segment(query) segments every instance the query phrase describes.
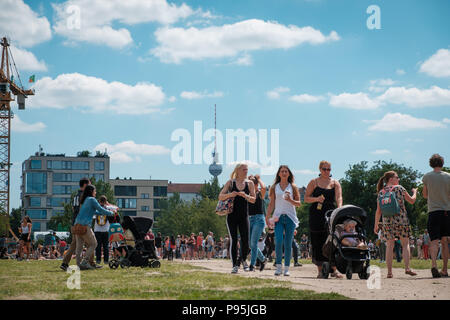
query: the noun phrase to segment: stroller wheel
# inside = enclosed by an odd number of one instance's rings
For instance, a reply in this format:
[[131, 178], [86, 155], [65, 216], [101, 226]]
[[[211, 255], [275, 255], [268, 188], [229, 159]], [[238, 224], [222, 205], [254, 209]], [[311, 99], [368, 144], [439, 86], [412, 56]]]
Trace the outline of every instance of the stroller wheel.
[[129, 268], [131, 264], [131, 261], [127, 259], [123, 259], [120, 263], [121, 268]]
[[346, 269], [346, 275], [347, 279], [350, 279], [348, 280], [352, 279], [352, 276], [353, 272], [351, 262], [349, 262]]
[[322, 278], [327, 279], [328, 279], [330, 271], [330, 264], [328, 262], [324, 262], [322, 266]]
[[160, 268], [161, 265], [160, 261], [156, 260], [155, 260], [151, 262], [151, 267], [154, 268]]
[[118, 261], [114, 259], [109, 262], [109, 267], [112, 269], [117, 269], [119, 265], [119, 261]]
[[361, 279], [365, 280], [369, 278], [368, 269], [370, 267], [366, 266], [364, 266], [362, 271], [358, 274], [360, 279]]

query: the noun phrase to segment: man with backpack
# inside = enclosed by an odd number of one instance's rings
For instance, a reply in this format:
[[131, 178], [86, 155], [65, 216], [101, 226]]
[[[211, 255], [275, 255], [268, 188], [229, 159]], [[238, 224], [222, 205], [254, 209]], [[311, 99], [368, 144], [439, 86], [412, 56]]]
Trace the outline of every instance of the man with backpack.
[[[450, 174], [442, 171], [444, 163], [444, 158], [438, 154], [435, 154], [430, 158], [429, 163], [434, 170], [424, 175], [423, 180], [423, 196], [427, 199], [428, 209], [428, 220], [427, 227], [431, 242], [429, 249], [432, 261], [432, 266], [431, 270], [433, 278], [448, 277], [448, 259], [449, 255], [448, 242], [448, 238], [450, 235]], [[443, 267], [441, 271], [438, 271], [436, 261], [439, 248], [439, 241], [441, 241], [441, 254], [443, 262]]]

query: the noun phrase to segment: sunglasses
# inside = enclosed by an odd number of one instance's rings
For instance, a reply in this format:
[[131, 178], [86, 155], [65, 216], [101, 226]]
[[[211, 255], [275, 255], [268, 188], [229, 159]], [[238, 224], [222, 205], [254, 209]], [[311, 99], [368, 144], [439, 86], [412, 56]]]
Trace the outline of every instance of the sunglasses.
[[331, 171], [331, 168], [321, 168], [321, 170], [326, 171]]

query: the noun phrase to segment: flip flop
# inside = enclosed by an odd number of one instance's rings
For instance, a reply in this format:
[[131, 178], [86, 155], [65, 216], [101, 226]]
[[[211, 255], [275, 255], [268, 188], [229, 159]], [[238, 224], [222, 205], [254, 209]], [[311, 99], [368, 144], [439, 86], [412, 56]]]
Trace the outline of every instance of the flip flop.
[[440, 273], [441, 277], [448, 277], [448, 273], [445, 273], [441, 271]]
[[405, 274], [412, 275], [410, 276], [415, 276], [418, 274], [416, 273], [411, 270], [407, 270], [406, 272], [405, 270]]
[[393, 278], [393, 274], [387, 274], [387, 278]]

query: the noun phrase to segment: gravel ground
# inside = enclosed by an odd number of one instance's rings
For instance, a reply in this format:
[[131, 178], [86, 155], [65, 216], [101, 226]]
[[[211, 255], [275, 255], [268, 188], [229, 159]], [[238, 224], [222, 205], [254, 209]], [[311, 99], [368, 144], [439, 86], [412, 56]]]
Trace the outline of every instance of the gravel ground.
[[[317, 279], [317, 268], [313, 265], [309, 264], [305, 264], [301, 267], [290, 267], [290, 277], [274, 275], [275, 268], [272, 263], [267, 263], [265, 271], [245, 272], [240, 268], [238, 275], [240, 276], [272, 279], [291, 282], [294, 289], [301, 289], [312, 290], [316, 292], [335, 292], [354, 299], [371, 300], [450, 300], [450, 277], [433, 279], [430, 270], [414, 270], [418, 276], [410, 276], [405, 274], [403, 269], [393, 269], [393, 278], [389, 279], [386, 278], [387, 272], [387, 268], [380, 268], [381, 276], [379, 279], [380, 289], [368, 289], [368, 280], [360, 280], [357, 274], [354, 274], [351, 280], [346, 279], [344, 274], [343, 279]], [[184, 261], [176, 260], [180, 263], [186, 263], [197, 266], [203, 267], [212, 272], [231, 273], [231, 265], [230, 260], [216, 259], [211, 260], [194, 260]], [[377, 284], [369, 279], [370, 283]]]

